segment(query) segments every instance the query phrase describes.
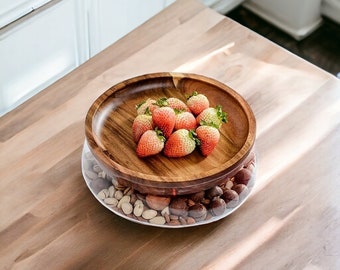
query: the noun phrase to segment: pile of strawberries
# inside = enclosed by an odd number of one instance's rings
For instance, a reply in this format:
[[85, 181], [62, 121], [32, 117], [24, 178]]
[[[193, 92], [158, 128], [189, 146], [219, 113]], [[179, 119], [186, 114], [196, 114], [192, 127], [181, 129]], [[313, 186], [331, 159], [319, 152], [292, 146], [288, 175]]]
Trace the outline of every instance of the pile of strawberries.
[[137, 155], [142, 158], [158, 154], [162, 152], [166, 157], [182, 157], [188, 155], [198, 148], [203, 156], [208, 156], [214, 149], [218, 143], [220, 136], [219, 130], [222, 124], [227, 122], [227, 113], [223, 112], [221, 106], [211, 107], [208, 99], [205, 95], [194, 92], [187, 98], [186, 103], [179, 99], [174, 97], [167, 97], [156, 100], [150, 98], [136, 105], [137, 115], [132, 124], [132, 130], [133, 138], [137, 145], [136, 150]]

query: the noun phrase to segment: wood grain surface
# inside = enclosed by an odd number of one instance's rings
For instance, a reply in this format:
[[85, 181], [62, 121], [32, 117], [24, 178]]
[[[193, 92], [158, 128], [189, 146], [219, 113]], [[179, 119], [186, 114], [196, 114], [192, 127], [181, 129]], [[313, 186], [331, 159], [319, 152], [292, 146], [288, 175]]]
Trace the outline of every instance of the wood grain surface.
[[[225, 85], [215, 80], [198, 74], [168, 73], [163, 72], [143, 75], [126, 80], [112, 87], [97, 98], [90, 108], [85, 121], [86, 138], [89, 146], [99, 163], [110, 175], [124, 179], [126, 183], [143, 193], [150, 193], [162, 195], [183, 194], [193, 193], [210, 188], [221, 183], [225, 179], [236, 169], [241, 167], [254, 145], [256, 128], [255, 117], [249, 105], [237, 92]], [[132, 131], [132, 123], [137, 115], [136, 105], [149, 98], [156, 100], [166, 97], [175, 97], [185, 102], [187, 97], [195, 91], [203, 94], [208, 97], [211, 107], [222, 106], [223, 111], [227, 113], [227, 123], [223, 124], [219, 130], [221, 135], [218, 145], [211, 155], [204, 157], [197, 151], [182, 158], [169, 158], [161, 154], [146, 158], [139, 158], [136, 153], [136, 144], [133, 140]], [[152, 187], [152, 191], [148, 187]]]
[[[340, 81], [333, 76], [283, 49], [246, 28], [192, 0], [179, 0], [108, 48], [16, 109], [0, 118], [0, 269], [7, 269], [340, 269], [340, 208], [339, 184], [340, 170]], [[81, 156], [85, 135], [85, 119], [88, 109], [98, 96], [117, 83], [132, 77], [153, 72], [183, 72], [201, 74], [218, 80], [240, 93], [250, 105], [256, 117], [256, 146], [259, 162], [256, 186], [246, 203], [225, 219], [207, 225], [183, 229], [161, 229], [133, 223], [115, 215], [99, 204], [88, 189], [81, 174]]]

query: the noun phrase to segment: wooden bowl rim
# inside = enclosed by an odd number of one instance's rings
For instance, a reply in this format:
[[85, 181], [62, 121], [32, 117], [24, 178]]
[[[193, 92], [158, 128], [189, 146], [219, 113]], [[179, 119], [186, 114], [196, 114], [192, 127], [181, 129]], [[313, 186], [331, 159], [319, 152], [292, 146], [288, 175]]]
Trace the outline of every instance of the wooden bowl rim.
[[[242, 96], [230, 87], [215, 79], [202, 75], [191, 73], [167, 72], [159, 72], [155, 73], [150, 73], [137, 76], [124, 80], [112, 86], [98, 97], [92, 104], [89, 109], [85, 119], [85, 136], [90, 150], [94, 156], [98, 159], [99, 163], [104, 163], [104, 166], [116, 172], [116, 176], [122, 177], [127, 180], [141, 185], [152, 186], [159, 184], [162, 184], [170, 187], [178, 182], [183, 177], [171, 177], [161, 176], [162, 182], [159, 181], [160, 176], [147, 174], [132, 170], [120, 164], [109, 158], [110, 155], [104, 147], [98, 144], [92, 129], [93, 124], [91, 115], [94, 116], [96, 112], [105, 101], [105, 96], [108, 97], [117, 91], [120, 91], [128, 85], [145, 80], [164, 78], [171, 78], [176, 86], [179, 81], [183, 79], [191, 79], [214, 85], [225, 91], [235, 99], [243, 109], [247, 119], [249, 128], [248, 134], [244, 144], [236, 154], [224, 164], [209, 171], [209, 174], [205, 175], [200, 178], [186, 179], [187, 183], [191, 183], [188, 185], [194, 185], [195, 182], [204, 180], [211, 181], [212, 177], [217, 176], [219, 177], [240, 165], [240, 164], [248, 155], [254, 146], [256, 133], [256, 122], [255, 117], [250, 106]], [[146, 180], [148, 181], [148, 183], [142, 182]]]

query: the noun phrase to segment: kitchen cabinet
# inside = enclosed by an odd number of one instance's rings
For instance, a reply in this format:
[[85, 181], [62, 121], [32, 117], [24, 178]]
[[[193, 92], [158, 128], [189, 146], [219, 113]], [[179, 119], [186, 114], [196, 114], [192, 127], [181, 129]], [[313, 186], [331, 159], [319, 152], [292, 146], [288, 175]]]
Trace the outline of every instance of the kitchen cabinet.
[[138, 0], [114, 0], [98, 0], [26, 1], [21, 0], [19, 5], [7, 5], [0, 7], [0, 60], [0, 116], [6, 113], [68, 73], [81, 64], [125, 35], [173, 2], [175, 0], [142, 1]]
[[89, 29], [90, 55], [92, 56], [104, 49], [132, 30], [163, 9], [169, 4], [175, 1], [151, 1], [129, 0], [130, 1], [122, 0], [100, 0], [90, 1], [88, 24], [89, 22]]
[[0, 112], [2, 114], [16, 106], [70, 71], [86, 60], [88, 56], [86, 52], [86, 40], [78, 26], [83, 23], [84, 17], [77, 13], [77, 1], [61, 1], [61, 2], [38, 11], [35, 15], [31, 14], [24, 18], [5, 27], [1, 30], [0, 37]]

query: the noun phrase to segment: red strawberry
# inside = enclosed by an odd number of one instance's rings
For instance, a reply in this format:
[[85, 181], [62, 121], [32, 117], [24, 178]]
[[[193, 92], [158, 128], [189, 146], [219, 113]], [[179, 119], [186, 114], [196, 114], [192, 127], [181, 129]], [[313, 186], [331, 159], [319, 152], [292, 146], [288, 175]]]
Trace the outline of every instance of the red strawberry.
[[222, 124], [227, 122], [227, 113], [222, 111], [222, 107], [219, 105], [214, 108], [210, 107], [202, 111], [196, 118], [197, 124], [200, 125], [210, 125], [220, 128]]
[[164, 154], [168, 157], [182, 157], [187, 155], [191, 153], [195, 150], [196, 144], [196, 140], [192, 131], [189, 131], [185, 129], [180, 129], [171, 134], [171, 135], [166, 142], [164, 148]]
[[156, 100], [149, 98], [148, 99], [143, 101], [140, 103], [136, 105], [137, 114], [147, 114], [152, 113], [152, 112], [156, 106]]
[[152, 114], [152, 120], [154, 124], [154, 126], [158, 127], [163, 133], [164, 137], [167, 138], [170, 136], [173, 130], [175, 125], [176, 115], [173, 109], [169, 107], [159, 107], [154, 110]]
[[219, 130], [215, 127], [207, 125], [201, 125], [203, 126], [199, 126], [196, 130], [197, 137], [200, 142], [199, 147], [201, 152], [204, 156], [208, 156], [214, 149], [218, 143], [218, 142], [220, 138], [220, 134]]
[[187, 105], [193, 114], [196, 115], [200, 114], [203, 110], [209, 108], [209, 102], [208, 98], [205, 95], [201, 94], [200, 94], [195, 91], [196, 92], [193, 92], [191, 96], [188, 97], [187, 101]]
[[184, 129], [191, 130], [196, 128], [197, 125], [196, 122], [195, 116], [190, 112], [185, 111], [177, 112], [175, 109], [176, 114], [176, 118], [174, 130]]
[[154, 130], [147, 130], [141, 137], [138, 143], [136, 151], [139, 158], [140, 157], [145, 157], [155, 155], [159, 153], [163, 150], [164, 146], [165, 139], [162, 135], [161, 131], [156, 129]]
[[139, 114], [134, 120], [132, 126], [132, 131], [134, 142], [136, 142], [137, 143], [144, 132], [148, 130], [152, 130], [153, 128], [152, 116], [151, 115], [143, 114]]
[[168, 106], [174, 109], [184, 111], [188, 111], [188, 112], [190, 111], [188, 107], [183, 101], [179, 99], [174, 97], [171, 97], [166, 100], [167, 104], [168, 103], [167, 107]]

